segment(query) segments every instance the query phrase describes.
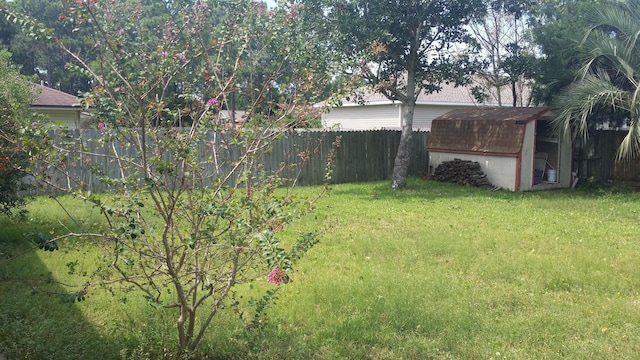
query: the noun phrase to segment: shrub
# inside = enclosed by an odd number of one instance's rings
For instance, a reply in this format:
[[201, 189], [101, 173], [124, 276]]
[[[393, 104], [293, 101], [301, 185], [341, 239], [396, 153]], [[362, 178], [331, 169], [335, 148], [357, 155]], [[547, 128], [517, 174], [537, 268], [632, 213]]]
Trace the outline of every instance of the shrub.
[[0, 214], [10, 215], [14, 209], [24, 205], [24, 200], [20, 195], [20, 191], [25, 189], [26, 185], [23, 183], [24, 171], [28, 163], [28, 155], [20, 148], [19, 141], [20, 129], [35, 120], [36, 115], [28, 109], [34, 97], [33, 86], [28, 79], [20, 75], [18, 68], [11, 64], [11, 54], [7, 51], [0, 48]]

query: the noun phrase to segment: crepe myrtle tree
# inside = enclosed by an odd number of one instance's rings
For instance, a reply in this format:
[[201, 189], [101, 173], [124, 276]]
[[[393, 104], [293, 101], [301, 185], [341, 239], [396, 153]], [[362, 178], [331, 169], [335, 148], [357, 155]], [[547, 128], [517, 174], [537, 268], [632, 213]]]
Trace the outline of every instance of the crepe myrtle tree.
[[[220, 1], [164, 1], [171, 13], [161, 27], [145, 27], [140, 8], [134, 2], [114, 0], [77, 0], [61, 19], [74, 25], [74, 33], [92, 44], [91, 62], [69, 50], [47, 30], [26, 16], [4, 11], [30, 34], [56, 43], [75, 60], [67, 66], [92, 78], [94, 88], [83, 96], [84, 105], [94, 107], [96, 128], [101, 134], [90, 147], [70, 136], [54, 142], [45, 129], [36, 126], [25, 133], [24, 146], [42, 155], [32, 173], [49, 189], [72, 194], [99, 209], [106, 220], [105, 231], [75, 231], [52, 238], [50, 242], [74, 238], [88, 239], [100, 246], [109, 262], [101, 268], [102, 283], [118, 281], [132, 285], [154, 304], [174, 312], [179, 356], [193, 352], [235, 286], [260, 278], [278, 285], [291, 281], [294, 263], [318, 241], [318, 232], [307, 233], [285, 248], [276, 235], [285, 225], [312, 210], [316, 199], [323, 191], [309, 198], [298, 196], [293, 188], [296, 182], [283, 176], [294, 171], [286, 163], [274, 170], [264, 168], [260, 160], [274, 140], [288, 135], [299, 123], [301, 99], [312, 99], [327, 80], [321, 70], [308, 66], [310, 36], [302, 31], [296, 2], [280, 2], [276, 9], [268, 9], [263, 3], [246, 0]], [[221, 114], [231, 95], [251, 83], [252, 102], [246, 102], [241, 125], [230, 124]], [[110, 188], [109, 195], [97, 195], [87, 191], [84, 183], [65, 170], [69, 162], [82, 163]], [[108, 173], [89, 161], [102, 158], [117, 166], [116, 173]], [[310, 144], [295, 157], [300, 162], [319, 155]], [[271, 87], [287, 88], [287, 92], [276, 99], [266, 96]], [[258, 71], [264, 83], [258, 84], [245, 78]], [[52, 172], [67, 179], [67, 187], [53, 181]], [[171, 106], [170, 97], [179, 97], [181, 106]], [[99, 147], [107, 150], [95, 154], [88, 149]], [[76, 298], [84, 300], [86, 288]]]
[[320, 9], [316, 12], [324, 15], [320, 19], [330, 38], [329, 45], [336, 54], [341, 54], [342, 70], [360, 79], [369, 89], [380, 93], [391, 100], [398, 101], [402, 104], [401, 137], [394, 164], [391, 188], [401, 188], [405, 186], [409, 166], [413, 120], [416, 101], [420, 93], [427, 94], [439, 91], [443, 83], [465, 84], [469, 82], [468, 75], [476, 70], [476, 65], [469, 55], [475, 51], [475, 43], [465, 27], [474, 17], [481, 17], [485, 10], [484, 2], [480, 0], [462, 1], [430, 0], [395, 0], [373, 1], [349, 0], [316, 0], [307, 2]]

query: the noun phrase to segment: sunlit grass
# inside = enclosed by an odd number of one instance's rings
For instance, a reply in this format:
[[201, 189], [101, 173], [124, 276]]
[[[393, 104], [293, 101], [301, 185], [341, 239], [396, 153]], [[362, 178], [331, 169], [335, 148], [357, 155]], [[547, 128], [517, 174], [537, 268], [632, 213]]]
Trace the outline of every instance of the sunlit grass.
[[331, 357], [430, 358], [486, 358], [497, 357], [520, 358], [631, 358], [636, 355], [639, 337], [635, 334], [640, 318], [637, 314], [640, 284], [637, 262], [640, 246], [637, 240], [638, 220], [638, 194], [603, 194], [596, 196], [574, 191], [517, 194], [488, 192], [433, 183], [416, 182], [411, 183], [412, 190], [396, 193], [386, 189], [386, 184], [352, 185], [341, 186], [322, 202], [318, 218], [335, 225], [303, 266], [300, 282], [288, 289], [286, 296], [276, 307], [294, 335], [300, 326], [307, 349], [306, 358], [329, 352]]
[[[215, 358], [306, 359], [362, 358], [385, 359], [481, 359], [500, 358], [523, 359], [632, 359], [640, 352], [640, 246], [639, 240], [640, 196], [635, 193], [564, 191], [525, 193], [491, 192], [476, 189], [411, 179], [408, 190], [392, 191], [385, 182], [333, 186], [333, 191], [319, 201], [316, 212], [297, 221], [282, 237], [286, 243], [305, 230], [326, 229], [321, 241], [296, 267], [292, 283], [282, 287], [277, 301], [267, 309], [264, 328], [247, 333], [233, 308], [227, 308], [212, 327], [201, 353]], [[149, 354], [152, 359], [171, 352], [175, 335], [172, 310], [155, 309], [134, 293], [94, 291], [85, 303], [67, 304], [41, 294], [31, 295], [29, 282], [3, 281], [0, 296], [2, 325], [23, 326], [17, 350], [40, 355], [68, 353], [65, 358], [118, 358], [123, 348]], [[90, 261], [100, 253], [79, 248], [73, 252], [36, 252], [0, 269], [7, 280], [15, 269], [32, 267], [25, 277], [52, 271], [58, 281], [73, 283], [80, 277], [67, 274], [67, 263], [79, 257]], [[6, 222], [1, 225], [12, 238], [25, 230], [58, 231], [65, 214], [55, 210], [49, 199], [41, 198], [30, 205], [29, 219], [22, 222]], [[27, 335], [30, 323], [44, 321], [37, 311], [29, 313], [28, 308], [46, 309], [48, 331], [66, 331], [67, 336], [47, 338], [48, 347], [23, 348], [36, 342]], [[237, 290], [245, 311], [248, 298], [260, 298], [271, 285], [261, 281]], [[99, 218], [77, 207], [84, 223], [99, 226]], [[13, 251], [18, 246], [7, 238], [0, 238], [3, 249]], [[0, 329], [0, 347], [11, 350], [5, 341], [7, 333]], [[301, 191], [318, 192], [315, 187]]]

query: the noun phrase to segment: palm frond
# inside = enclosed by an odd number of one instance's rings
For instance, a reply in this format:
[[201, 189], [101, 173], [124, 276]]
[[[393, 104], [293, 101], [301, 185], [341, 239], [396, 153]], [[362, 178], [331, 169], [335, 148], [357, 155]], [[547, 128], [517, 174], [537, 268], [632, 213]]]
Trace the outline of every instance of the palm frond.
[[556, 108], [561, 110], [558, 114], [552, 121], [552, 125], [561, 135], [572, 134], [577, 137], [587, 138], [589, 127], [589, 120], [596, 110], [607, 108], [614, 110], [629, 110], [626, 106], [630, 94], [622, 89], [614, 85], [606, 72], [600, 72], [586, 74], [582, 79], [574, 83], [561, 93], [556, 100]]
[[561, 134], [571, 134], [576, 137], [586, 138], [591, 124], [598, 121], [608, 120], [602, 114], [626, 114], [631, 120], [630, 129], [619, 148], [616, 155], [618, 160], [640, 156], [640, 0], [606, 0], [593, 5], [587, 15], [588, 27], [580, 44], [586, 49], [583, 65], [575, 82], [556, 98], [557, 114], [552, 123]]
[[603, 63], [620, 73], [629, 80], [633, 80], [637, 76], [637, 72], [640, 67], [640, 54], [638, 54], [638, 49], [627, 49], [628, 42], [620, 38], [613, 38], [603, 32], [598, 33], [593, 33], [584, 41], [583, 46], [589, 49], [588, 56], [581, 71], [583, 76], [590, 70], [601, 65]]
[[638, 123], [638, 119], [632, 120], [630, 128], [627, 134], [619, 146], [616, 153], [616, 160], [619, 161], [632, 159], [640, 156], [640, 124]]

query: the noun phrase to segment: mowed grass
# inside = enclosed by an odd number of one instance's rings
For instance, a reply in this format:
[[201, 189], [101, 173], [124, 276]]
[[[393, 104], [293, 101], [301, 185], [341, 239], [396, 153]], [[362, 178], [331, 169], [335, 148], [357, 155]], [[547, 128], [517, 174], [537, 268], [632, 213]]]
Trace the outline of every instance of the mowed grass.
[[[298, 233], [321, 228], [325, 235], [297, 266], [292, 283], [282, 287], [279, 297], [267, 310], [263, 329], [246, 334], [243, 324], [229, 307], [212, 327], [200, 354], [213, 358], [312, 359], [635, 359], [640, 353], [640, 194], [630, 192], [572, 190], [523, 193], [493, 192], [411, 178], [407, 190], [391, 191], [386, 182], [338, 185], [318, 203], [317, 211], [293, 224], [282, 236], [288, 242]], [[86, 302], [69, 304], [41, 294], [31, 295], [33, 285], [26, 281], [15, 281], [16, 272], [27, 278], [51, 271], [59, 282], [80, 281], [77, 276], [67, 274], [67, 262], [79, 257], [90, 261], [100, 255], [96, 250], [78, 249], [67, 252], [39, 252], [0, 266], [0, 347], [16, 358], [146, 358], [157, 358], [171, 351], [174, 342], [173, 313], [152, 308], [134, 294], [117, 291], [115, 296], [96, 288]], [[27, 228], [42, 228], [47, 230], [66, 215], [49, 209], [51, 200], [41, 199], [30, 205], [30, 221], [1, 223], [0, 240], [4, 254], [18, 251], [19, 244], [10, 242]], [[261, 296], [270, 286], [264, 281], [238, 289], [244, 300]], [[90, 212], [77, 208], [84, 222], [99, 224]], [[300, 188], [304, 192], [317, 192], [316, 188]], [[44, 323], [49, 331], [36, 329]]]

